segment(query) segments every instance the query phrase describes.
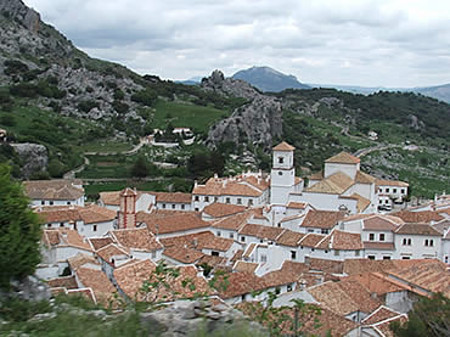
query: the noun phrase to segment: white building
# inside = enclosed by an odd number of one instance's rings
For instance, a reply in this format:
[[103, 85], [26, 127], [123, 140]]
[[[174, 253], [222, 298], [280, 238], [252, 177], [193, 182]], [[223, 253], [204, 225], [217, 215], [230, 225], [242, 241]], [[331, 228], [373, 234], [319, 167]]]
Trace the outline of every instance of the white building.
[[24, 181], [25, 192], [31, 200], [31, 206], [65, 206], [69, 205], [84, 206], [84, 189], [80, 180], [64, 180], [44, 180]]

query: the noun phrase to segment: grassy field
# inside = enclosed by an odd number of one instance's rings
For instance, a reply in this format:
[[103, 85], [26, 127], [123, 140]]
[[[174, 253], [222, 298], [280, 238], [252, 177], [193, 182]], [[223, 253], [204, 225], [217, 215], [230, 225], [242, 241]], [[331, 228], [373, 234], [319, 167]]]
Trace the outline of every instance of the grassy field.
[[200, 133], [206, 133], [212, 124], [227, 114], [226, 112], [211, 107], [194, 105], [163, 101], [164, 100], [159, 100], [155, 105], [155, 110], [153, 118], [153, 124], [155, 128], [164, 129], [170, 120], [173, 127], [188, 127]]
[[83, 144], [78, 147], [80, 151], [85, 152], [122, 152], [130, 150], [133, 148], [133, 144], [126, 142], [121, 142], [114, 140], [98, 140], [100, 141], [91, 142]]

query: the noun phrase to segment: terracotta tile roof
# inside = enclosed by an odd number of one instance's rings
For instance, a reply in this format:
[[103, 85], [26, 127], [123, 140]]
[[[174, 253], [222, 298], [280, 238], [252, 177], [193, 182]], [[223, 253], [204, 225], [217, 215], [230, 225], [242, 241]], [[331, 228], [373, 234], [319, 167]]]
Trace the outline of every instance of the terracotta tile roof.
[[119, 195], [122, 196], [137, 196], [138, 194], [137, 190], [135, 189], [129, 188], [131, 187], [127, 187], [121, 191]]
[[376, 179], [376, 185], [379, 186], [387, 186], [404, 187], [408, 187], [409, 185], [408, 183], [401, 181], [388, 180]]
[[203, 264], [206, 264], [214, 268], [220, 268], [221, 270], [227, 268], [227, 266], [226, 266], [228, 262], [227, 258], [218, 256], [206, 255], [204, 255], [197, 261], [196, 266], [201, 268]]
[[326, 235], [310, 233], [308, 233], [299, 241], [300, 246], [306, 247], [315, 248], [317, 244], [323, 240], [326, 236]]
[[101, 248], [96, 252], [97, 256], [98, 256], [106, 262], [111, 264], [112, 259], [116, 256], [122, 256], [129, 257], [129, 252], [128, 252], [120, 247], [113, 243]]
[[235, 262], [243, 258], [242, 257], [242, 256], [244, 252], [243, 248], [236, 251], [236, 252], [230, 260], [230, 262], [234, 263]]
[[364, 241], [363, 243], [364, 249], [383, 250], [391, 250], [391, 251], [395, 250], [395, 246], [394, 243], [390, 242], [380, 242]]
[[432, 263], [433, 262], [427, 263], [416, 264], [406, 267], [388, 271], [389, 275], [392, 275], [411, 284], [413, 284], [432, 292], [442, 292], [445, 296], [450, 297], [450, 272], [445, 264], [439, 261]]
[[138, 212], [136, 218], [138, 223], [145, 223], [150, 231], [155, 234], [166, 234], [171, 233], [182, 232], [195, 229], [208, 228], [210, 224], [200, 219], [200, 217], [195, 214], [186, 212], [173, 214], [168, 216], [158, 216], [152, 213], [150, 214], [142, 212]]
[[233, 267], [233, 269], [237, 272], [244, 272], [254, 274], [259, 265], [258, 263], [254, 263], [243, 261], [237, 261]]
[[285, 260], [282, 265], [281, 269], [299, 275], [304, 272], [308, 270], [310, 268], [304, 263], [296, 262], [289, 260]]
[[307, 290], [312, 296], [324, 306], [325, 306], [337, 314], [345, 316], [346, 315], [356, 311], [361, 311], [366, 313], [370, 313], [380, 306], [381, 302], [372, 298], [370, 292], [363, 286], [357, 282], [349, 280], [350, 281], [330, 282], [326, 282], [320, 285], [309, 288]]
[[291, 247], [298, 247], [300, 241], [306, 234], [296, 232], [289, 230], [285, 230], [282, 234], [277, 237], [276, 242], [279, 246], [280, 245]]
[[217, 228], [232, 230], [238, 231], [239, 230], [244, 226], [246, 225], [248, 220], [252, 217], [254, 212], [250, 210], [243, 213], [240, 213], [214, 222], [212, 226], [212, 227]]
[[210, 178], [205, 185], [195, 185], [192, 194], [195, 195], [222, 196], [224, 195], [237, 196], [258, 197], [262, 195], [263, 191], [259, 188], [247, 182], [242, 180], [223, 178]]
[[308, 203], [300, 202], [289, 202], [287, 206], [287, 208], [296, 209], [305, 209], [307, 207]]
[[103, 237], [99, 238], [90, 238], [88, 239], [94, 251], [98, 251], [97, 250], [110, 244], [113, 243], [113, 239], [110, 237]]
[[262, 278], [265, 280], [264, 281], [268, 287], [277, 287], [297, 282], [299, 276], [296, 272], [292, 271], [291, 271], [287, 268], [281, 268], [281, 269], [270, 272], [263, 275], [262, 274]]
[[324, 249], [345, 250], [362, 250], [363, 248], [361, 237], [360, 233], [353, 233], [341, 231], [335, 229], [329, 234], [320, 243], [316, 245], [316, 248]]
[[276, 146], [271, 149], [274, 151], [283, 151], [290, 152], [295, 150], [295, 147], [291, 146], [291, 145], [284, 141], [282, 142]]
[[410, 223], [428, 223], [432, 221], [439, 221], [444, 219], [445, 218], [437, 213], [439, 212], [433, 211], [426, 211], [412, 212], [404, 210], [405, 211], [396, 212], [391, 215], [401, 218], [404, 221]]
[[69, 296], [81, 296], [90, 301], [97, 303], [97, 300], [93, 291], [91, 288], [79, 288], [77, 289], [71, 289], [67, 290], [66, 294]]
[[201, 258], [205, 255], [201, 252], [192, 248], [172, 246], [172, 247], [167, 248], [163, 251], [163, 255], [173, 260], [186, 264], [191, 264], [195, 263]]
[[313, 228], [328, 229], [332, 229], [337, 225], [339, 221], [345, 218], [345, 212], [328, 211], [314, 210], [310, 210], [306, 215], [304, 221], [302, 222], [301, 227]]
[[[227, 273], [228, 279], [228, 286], [224, 289], [219, 289], [219, 295], [222, 299], [226, 299], [235, 297], [250, 293], [254, 291], [259, 291], [268, 288], [267, 284], [265, 283], [263, 278], [257, 276], [251, 273], [240, 272]], [[222, 278], [223, 277], [219, 277], [219, 283]]]
[[360, 159], [354, 156], [347, 152], [346, 152], [343, 151], [338, 154], [332, 157], [325, 160], [325, 163], [334, 163], [351, 164], [355, 164], [360, 163]]
[[279, 221], [282, 223], [294, 220], [303, 218], [304, 216], [305, 218], [305, 214], [296, 214], [289, 216], [285, 217]]
[[343, 261], [330, 260], [326, 259], [314, 258], [308, 258], [305, 262], [309, 269], [314, 270], [322, 271], [327, 273], [342, 274], [343, 272], [344, 265]]
[[395, 337], [395, 333], [391, 330], [391, 326], [392, 322], [396, 321], [400, 324], [401, 324], [405, 323], [408, 319], [406, 314], [402, 314], [397, 316], [372, 325], [373, 328], [377, 331], [381, 332], [382, 336], [387, 337]]
[[156, 199], [157, 202], [178, 203], [190, 204], [192, 200], [192, 195], [189, 193], [173, 192], [175, 193], [163, 192], [149, 192], [149, 194], [155, 195]]
[[99, 200], [105, 204], [105, 205], [118, 206], [120, 205], [120, 195], [121, 191], [112, 191], [108, 192], [99, 192], [100, 198]]
[[73, 289], [78, 288], [78, 286], [74, 275], [70, 275], [72, 276], [65, 276], [52, 279], [48, 280], [47, 283], [50, 288], [61, 287], [68, 289]]
[[215, 236], [212, 232], [208, 231], [186, 235], [176, 236], [168, 238], [164, 238], [160, 239], [161, 243], [167, 248], [168, 247], [174, 246], [178, 247], [185, 246], [199, 250], [208, 249], [225, 252], [229, 250], [233, 244], [235, 240]]
[[267, 190], [270, 186], [270, 179], [267, 178], [269, 177], [264, 177], [264, 175], [261, 175], [257, 176], [244, 174], [236, 177], [236, 180], [239, 181], [245, 182], [257, 188], [262, 191]]
[[45, 229], [43, 232], [43, 243], [49, 247], [56, 246], [61, 247], [68, 246], [77, 248], [82, 249], [88, 251], [92, 251], [90, 246], [76, 230], [62, 229]]
[[30, 199], [57, 200], [74, 200], [78, 199], [84, 195], [84, 189], [76, 187], [73, 184], [77, 185], [82, 183], [80, 181], [62, 180], [35, 180], [33, 181], [24, 181], [24, 185], [25, 191], [27, 195]]
[[363, 225], [363, 230], [380, 231], [393, 231], [400, 225], [404, 223], [400, 218], [395, 218], [391, 216], [379, 215], [375, 215], [370, 217], [363, 220], [362, 219]]
[[388, 278], [385, 274], [377, 272], [365, 272], [367, 273], [353, 275], [343, 278], [343, 280], [352, 280], [358, 282], [367, 288], [371, 293], [375, 293], [379, 296], [383, 296], [388, 293], [393, 292], [397, 292], [409, 289], [396, 282]]
[[113, 299], [113, 295], [117, 290], [108, 278], [105, 273], [100, 270], [93, 269], [89, 268], [81, 267], [75, 272], [79, 280], [84, 286], [92, 289], [98, 302], [105, 304], [108, 304], [109, 301]]
[[368, 316], [361, 321], [361, 324], [366, 325], [370, 325], [378, 323], [386, 320], [387, 319], [395, 317], [401, 314], [383, 305], [382, 305], [373, 312]]
[[360, 195], [356, 193], [354, 193], [349, 197], [355, 200], [357, 200], [357, 210], [358, 212], [362, 212], [367, 209], [368, 206], [370, 206], [371, 202], [369, 199], [365, 198]]
[[355, 182], [362, 184], [372, 184], [376, 182], [376, 178], [375, 178], [368, 174], [360, 171], [357, 171], [355, 178]]
[[213, 203], [203, 208], [203, 213], [207, 214], [213, 217], [214, 218], [218, 218], [244, 212], [247, 208], [244, 206], [240, 206], [231, 204], [219, 203]]
[[[156, 266], [151, 260], [141, 260], [121, 266], [115, 269], [113, 273], [119, 287], [127, 297], [139, 301], [145, 301], [155, 295], [155, 291], [151, 292], [147, 295], [141, 292], [143, 283], [151, 278]], [[174, 279], [170, 277], [165, 281], [170, 283], [171, 292], [164, 289], [159, 289], [159, 296], [157, 301], [170, 301], [177, 298], [187, 298], [192, 297], [198, 293], [211, 293], [206, 280], [202, 277], [197, 276], [197, 269], [192, 266], [181, 266], [176, 268], [179, 272], [179, 276]], [[188, 286], [184, 286], [186, 281], [192, 284], [192, 288]]]
[[423, 224], [417, 223], [405, 223], [397, 228], [395, 231], [396, 234], [416, 235], [433, 236], [442, 236], [442, 234], [430, 225], [422, 223]]
[[44, 223], [49, 223], [62, 222], [73, 221], [73, 222], [81, 220], [81, 217], [79, 211], [79, 207], [71, 206], [73, 207], [55, 207], [53, 210], [50, 206], [41, 211], [40, 212], [38, 208], [33, 211], [37, 212]]
[[344, 192], [354, 184], [353, 180], [345, 174], [341, 172], [338, 172], [328, 177], [323, 179], [312, 186], [308, 187], [303, 191], [307, 192], [322, 193], [331, 194], [341, 194]]
[[450, 220], [443, 220], [433, 225], [433, 228], [440, 232], [442, 234], [443, 234], [447, 233], [447, 237], [450, 233], [450, 231], [447, 230], [450, 228]]
[[86, 254], [78, 253], [78, 254], [74, 256], [67, 259], [69, 265], [72, 271], [76, 271], [79, 268], [87, 264], [90, 265], [99, 265], [99, 264], [94, 257]]
[[320, 171], [315, 173], [309, 176], [308, 177], [309, 180], [322, 180], [324, 178], [324, 174], [323, 170]]
[[154, 234], [150, 232], [147, 228], [132, 228], [130, 229], [123, 229], [115, 230], [110, 232], [112, 236], [117, 243], [123, 247], [131, 249], [135, 249], [149, 252], [164, 248], [158, 241]]
[[112, 221], [117, 218], [117, 213], [104, 207], [102, 207], [95, 205], [91, 205], [83, 208], [79, 208], [80, 217], [86, 225], [87, 224], [100, 223], [105, 222]]
[[262, 225], [254, 224], [247, 224], [239, 230], [239, 235], [244, 235], [256, 237], [260, 239], [266, 239], [272, 241], [276, 241], [276, 240], [281, 234], [285, 229], [277, 227], [266, 226]]
[[258, 243], [250, 243], [245, 249], [245, 251], [244, 251], [242, 256], [245, 260], [245, 258], [249, 258], [257, 247], [258, 247]]

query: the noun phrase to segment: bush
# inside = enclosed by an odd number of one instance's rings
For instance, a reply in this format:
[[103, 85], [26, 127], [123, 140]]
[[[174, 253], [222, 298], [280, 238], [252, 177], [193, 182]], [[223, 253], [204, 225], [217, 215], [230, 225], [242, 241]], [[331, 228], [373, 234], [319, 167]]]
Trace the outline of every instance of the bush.
[[131, 100], [135, 102], [143, 104], [147, 106], [152, 106], [152, 104], [156, 101], [157, 97], [157, 93], [148, 89], [146, 89], [136, 93], [131, 96]]
[[129, 111], [129, 107], [127, 104], [117, 100], [115, 100], [112, 104], [113, 107], [115, 111], [119, 114], [125, 114]]
[[10, 87], [10, 94], [14, 96], [23, 97], [33, 98], [37, 96], [37, 89], [35, 85], [27, 83], [20, 83], [18, 84]]
[[85, 101], [81, 101], [78, 105], [78, 109], [83, 112], [87, 113], [94, 108], [99, 107], [98, 103], [96, 101], [92, 100], [83, 100]]
[[13, 75], [22, 74], [28, 71], [29, 69], [27, 65], [17, 60], [6, 60], [4, 63], [5, 68], [3, 72], [7, 75]]

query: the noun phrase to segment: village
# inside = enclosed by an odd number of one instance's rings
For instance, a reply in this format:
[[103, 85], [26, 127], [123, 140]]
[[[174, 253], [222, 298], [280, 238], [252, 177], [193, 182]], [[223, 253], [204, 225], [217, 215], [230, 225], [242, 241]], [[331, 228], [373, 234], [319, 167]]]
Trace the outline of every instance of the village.
[[[321, 331], [331, 330], [339, 336], [394, 336], [388, 327], [393, 321], [404, 322], [416, 299], [438, 292], [450, 297], [449, 271], [450, 241], [450, 195], [443, 194], [426, 203], [413, 207], [406, 207], [409, 185], [403, 181], [381, 180], [361, 171], [359, 158], [349, 153], [341, 152], [326, 160], [321, 171], [309, 176], [307, 181], [295, 175], [294, 147], [283, 141], [272, 149], [272, 168], [270, 173], [248, 172], [232, 177], [213, 176], [203, 184], [195, 183], [192, 193], [139, 191], [128, 187], [121, 191], [101, 192], [97, 203], [86, 203], [82, 181], [76, 179], [25, 181], [24, 186], [32, 207], [44, 224], [42, 240], [42, 260], [35, 275], [48, 283], [53, 293], [83, 294], [96, 303], [110, 304], [119, 297], [126, 301], [148, 301], [151, 290], [143, 291], [143, 286], [162, 262], [178, 271], [169, 284], [177, 291], [168, 292], [158, 301], [165, 302], [192, 297], [199, 292], [206, 297], [213, 297], [224, 305], [241, 306], [254, 301], [266, 303], [271, 293], [277, 294], [273, 306], [293, 306], [293, 298], [321, 308]], [[227, 281], [227, 287], [213, 288], [208, 285], [218, 275]]]

